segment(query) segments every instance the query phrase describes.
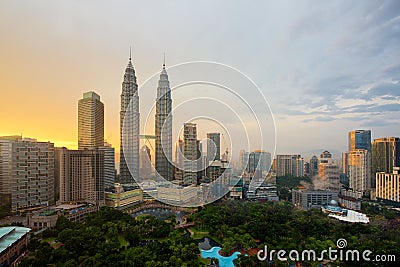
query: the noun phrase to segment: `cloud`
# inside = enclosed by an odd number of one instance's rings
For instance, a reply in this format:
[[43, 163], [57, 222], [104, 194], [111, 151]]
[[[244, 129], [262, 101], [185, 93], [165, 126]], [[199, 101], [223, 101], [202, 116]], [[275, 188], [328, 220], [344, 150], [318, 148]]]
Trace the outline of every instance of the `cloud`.
[[362, 127], [380, 127], [392, 125], [393, 123], [392, 121], [383, 119], [375, 119], [371, 120], [368, 120], [364, 121], [359, 125]]
[[[377, 114], [397, 111], [399, 107], [397, 103], [400, 97], [400, 69], [400, 65], [397, 60], [400, 56], [400, 18], [398, 14], [400, 3], [396, 1], [375, 2], [365, 1], [362, 5], [344, 3], [336, 4], [329, 3], [313, 6], [312, 12], [308, 13], [299, 19], [297, 26], [293, 27], [295, 33], [293, 38], [297, 39], [305, 35], [309, 38], [316, 41], [315, 45], [310, 44], [309, 51], [304, 51], [304, 53], [312, 52], [314, 66], [303, 66], [309, 68], [301, 71], [307, 75], [298, 78], [298, 83], [304, 86], [298, 87], [299, 93], [292, 99], [287, 99], [283, 102], [291, 106], [286, 115], [301, 112], [311, 116], [305, 121], [322, 120], [328, 121], [332, 120], [332, 116], [353, 113]], [[329, 6], [332, 12], [322, 12]], [[325, 16], [313, 16], [319, 12]], [[380, 65], [385, 62], [386, 67]]]
[[302, 121], [306, 123], [314, 121], [321, 122], [328, 122], [336, 120], [336, 118], [327, 116], [320, 116], [310, 119], [306, 119]]
[[390, 97], [399, 97], [400, 95], [400, 83], [380, 83], [370, 88], [365, 94], [361, 95], [361, 98], [364, 99], [370, 100], [374, 98], [375, 97], [381, 96]]

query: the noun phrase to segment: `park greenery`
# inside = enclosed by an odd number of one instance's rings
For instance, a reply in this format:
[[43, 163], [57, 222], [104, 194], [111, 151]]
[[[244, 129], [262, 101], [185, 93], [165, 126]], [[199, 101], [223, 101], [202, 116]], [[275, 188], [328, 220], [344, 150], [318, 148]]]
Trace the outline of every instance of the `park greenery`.
[[[224, 255], [231, 255], [235, 250], [244, 253], [235, 262], [235, 266], [288, 266], [288, 262], [260, 262], [255, 253], [266, 245], [270, 249], [299, 250], [311, 249], [319, 252], [330, 247], [336, 249], [336, 240], [343, 238], [347, 240], [349, 249], [370, 250], [375, 254], [395, 255], [400, 260], [400, 229], [384, 223], [386, 216], [393, 217], [392, 213], [371, 206], [365, 207], [383, 221], [379, 224], [352, 224], [342, 222], [329, 218], [319, 210], [302, 211], [294, 207], [288, 202], [255, 202], [232, 200], [224, 200], [199, 208], [198, 212], [188, 215], [187, 221], [196, 223], [190, 228], [191, 236], [185, 231], [174, 229], [175, 221], [172, 217], [164, 221], [148, 215], [135, 218], [123, 212], [104, 207], [80, 223], [69, 222], [65, 217], [60, 217], [55, 228], [47, 230], [31, 239], [28, 248], [30, 252], [21, 262], [20, 266], [142, 266], [205, 266], [210, 262], [200, 258], [200, 252], [197, 245], [201, 238], [208, 237], [220, 244]], [[356, 266], [385, 266], [372, 262], [359, 262]], [[302, 266], [318, 266], [320, 262], [304, 261]], [[354, 263], [333, 262], [334, 266], [354, 266]]]
[[197, 245], [193, 239], [185, 237], [183, 230], [174, 230], [174, 222], [168, 222], [159, 220], [152, 216], [146, 216], [136, 220], [129, 215], [119, 211], [107, 208], [101, 208], [99, 212], [92, 215], [83, 223], [76, 223], [68, 221], [65, 217], [59, 217], [56, 227], [41, 234], [41, 239], [34, 237], [30, 241], [28, 249], [30, 251], [29, 256], [23, 259], [20, 266], [91, 266], [126, 266], [161, 267], [174, 266], [178, 267], [185, 266], [200, 266], [199, 251]]
[[[329, 218], [319, 210], [304, 211], [295, 208], [288, 202], [265, 203], [240, 201], [224, 201], [207, 206], [198, 213], [191, 215], [190, 219], [195, 221], [197, 230], [204, 232], [222, 245], [222, 252], [228, 254], [235, 250], [246, 250], [256, 247], [261, 249], [266, 245], [271, 249], [299, 250], [312, 249], [319, 252], [330, 247], [336, 248], [336, 241], [341, 238], [347, 239], [348, 248], [362, 251], [367, 249], [373, 251], [372, 255], [383, 254], [396, 255], [396, 259], [400, 259], [400, 229], [377, 225], [352, 224], [342, 222]], [[269, 266], [267, 262], [260, 263], [255, 254], [247, 256], [241, 256], [235, 261], [237, 266]], [[372, 262], [361, 262], [358, 266], [383, 266]], [[288, 263], [276, 261], [274, 266], [287, 266]], [[318, 262], [303, 262], [310, 266], [318, 266]], [[353, 266], [339, 262], [335, 262], [335, 266]]]

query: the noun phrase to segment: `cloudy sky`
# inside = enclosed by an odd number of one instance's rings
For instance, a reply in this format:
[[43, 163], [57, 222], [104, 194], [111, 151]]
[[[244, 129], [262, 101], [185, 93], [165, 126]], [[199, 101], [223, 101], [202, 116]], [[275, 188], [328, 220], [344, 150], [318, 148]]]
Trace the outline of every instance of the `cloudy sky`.
[[[129, 55], [129, 45], [133, 46], [132, 55], [139, 85], [161, 69], [163, 53], [167, 54], [167, 66], [197, 60], [221, 62], [238, 69], [250, 77], [258, 85], [270, 104], [276, 123], [278, 153], [299, 153], [317, 149], [344, 151], [347, 145], [347, 132], [354, 129], [371, 129], [373, 138], [400, 135], [398, 120], [400, 112], [400, 1], [268, 1], [127, 1], [4, 1], [0, 1], [0, 88], [1, 92], [0, 119], [0, 135], [18, 134], [53, 141], [58, 145], [76, 146], [77, 134], [77, 102], [85, 91], [93, 90], [100, 94], [105, 105], [106, 139], [118, 148], [119, 139], [119, 102], [123, 74]], [[170, 74], [171, 85], [175, 81]]]

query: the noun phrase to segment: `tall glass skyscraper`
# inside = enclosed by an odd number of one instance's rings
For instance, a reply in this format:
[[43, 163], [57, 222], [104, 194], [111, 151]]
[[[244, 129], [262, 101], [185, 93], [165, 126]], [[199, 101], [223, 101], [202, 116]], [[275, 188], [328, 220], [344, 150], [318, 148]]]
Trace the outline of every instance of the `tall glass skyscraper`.
[[138, 178], [139, 176], [139, 129], [140, 123], [139, 104], [138, 87], [134, 69], [130, 56], [128, 64], [125, 70], [124, 79], [122, 85], [121, 101], [120, 120], [120, 183], [133, 183], [134, 181], [133, 177]]
[[367, 150], [371, 153], [371, 131], [369, 130], [355, 130], [350, 132], [349, 133], [349, 142], [348, 140], [349, 147], [349, 151], [351, 151], [357, 149], [363, 149]]
[[173, 181], [173, 168], [171, 163], [172, 159], [172, 113], [171, 115], [172, 105], [171, 92], [169, 84], [168, 75], [165, 68], [165, 62], [163, 66], [158, 83], [156, 104], [155, 127], [155, 133], [156, 137], [155, 144], [155, 167], [157, 172], [160, 176], [168, 181]]

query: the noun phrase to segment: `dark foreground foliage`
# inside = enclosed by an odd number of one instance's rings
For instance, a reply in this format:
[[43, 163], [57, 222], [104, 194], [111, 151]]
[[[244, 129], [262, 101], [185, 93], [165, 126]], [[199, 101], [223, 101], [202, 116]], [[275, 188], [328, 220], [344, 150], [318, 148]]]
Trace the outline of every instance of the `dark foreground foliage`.
[[140, 266], [146, 267], [169, 266], [200, 266], [198, 255], [199, 251], [194, 240], [183, 236], [182, 232], [173, 229], [173, 224], [162, 221], [151, 216], [135, 220], [130, 216], [119, 211], [106, 208], [102, 209], [88, 218], [85, 223], [71, 223], [63, 217], [59, 218], [56, 228], [43, 233], [44, 240], [40, 242], [36, 237], [32, 239], [28, 248], [31, 253], [21, 262], [20, 266], [44, 266], [48, 265], [59, 266]]
[[[227, 253], [235, 249], [263, 248], [266, 244], [269, 250], [273, 249], [278, 250], [283, 249], [287, 251], [294, 250], [314, 250], [318, 253], [330, 247], [336, 250], [336, 243], [338, 239], [343, 238], [347, 240], [347, 249], [368, 250], [372, 251], [371, 257], [378, 254], [395, 255], [397, 260], [400, 261], [400, 228], [386, 227], [386, 222], [379, 224], [354, 224], [342, 222], [329, 218], [319, 210], [302, 211], [294, 208], [291, 204], [286, 202], [268, 203], [237, 201], [225, 201], [207, 206], [198, 213], [194, 214], [191, 219], [195, 221], [197, 226], [201, 230], [206, 231], [222, 244], [222, 251]], [[265, 262], [261, 264], [255, 255], [250, 257], [240, 257], [236, 262], [236, 266], [270, 266]], [[385, 264], [374, 262], [343, 262], [337, 261], [332, 266], [394, 266], [397, 264]], [[311, 266], [320, 266], [318, 262], [306, 261], [302, 263]], [[287, 263], [276, 261], [274, 266], [287, 266]], [[258, 245], [254, 245], [256, 239]]]

